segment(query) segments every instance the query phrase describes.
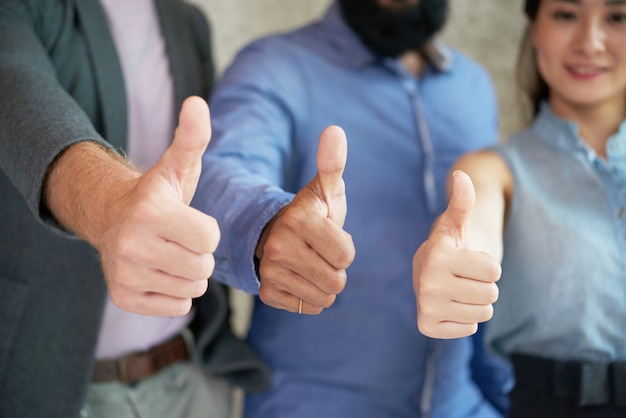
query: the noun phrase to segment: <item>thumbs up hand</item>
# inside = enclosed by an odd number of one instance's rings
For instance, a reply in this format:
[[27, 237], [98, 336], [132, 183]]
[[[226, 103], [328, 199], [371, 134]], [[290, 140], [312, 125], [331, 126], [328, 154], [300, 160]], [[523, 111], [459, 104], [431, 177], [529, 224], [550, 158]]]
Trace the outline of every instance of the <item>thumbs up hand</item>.
[[256, 254], [260, 262], [259, 266], [260, 282], [259, 296], [264, 303], [273, 307], [299, 313], [318, 314], [334, 303], [336, 296], [344, 289], [347, 279], [346, 270], [354, 259], [355, 251], [351, 236], [342, 229], [347, 211], [345, 188], [342, 176], [347, 158], [347, 144], [345, 133], [339, 127], [331, 126], [324, 130], [320, 138], [317, 157], [318, 175], [296, 195], [291, 203], [278, 212], [265, 229], [259, 241]]
[[206, 292], [209, 278], [215, 268], [213, 255], [220, 238], [220, 232], [215, 219], [187, 205], [192, 199], [201, 171], [201, 157], [209, 142], [211, 134], [208, 107], [203, 99], [194, 96], [184, 101], [173, 143], [155, 166], [141, 175], [118, 184], [115, 203], [109, 205], [109, 210], [101, 217], [102, 225], [92, 243], [100, 253], [102, 265], [111, 298], [121, 308], [144, 315], [173, 316], [186, 314], [190, 310], [192, 298], [200, 296]]
[[428, 240], [423, 243], [417, 251], [413, 259], [413, 282], [418, 310], [418, 328], [425, 335], [436, 338], [457, 338], [475, 334], [479, 323], [489, 320], [493, 314], [493, 304], [498, 298], [498, 289], [495, 283], [500, 277], [501, 269], [497, 259], [484, 252], [468, 249], [470, 220], [476, 197], [474, 187], [470, 178], [463, 171], [454, 171], [452, 181], [452, 192], [448, 207], [435, 224]]

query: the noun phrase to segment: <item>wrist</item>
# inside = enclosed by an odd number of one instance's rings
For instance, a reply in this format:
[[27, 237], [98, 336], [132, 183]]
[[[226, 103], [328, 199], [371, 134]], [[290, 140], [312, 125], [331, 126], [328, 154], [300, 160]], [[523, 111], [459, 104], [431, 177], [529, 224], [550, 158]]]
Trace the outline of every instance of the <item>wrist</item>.
[[85, 141], [70, 146], [58, 157], [50, 168], [43, 187], [43, 202], [60, 225], [95, 246], [97, 239], [112, 221], [117, 203], [127, 192], [141, 174], [129, 161], [112, 150], [94, 142]]

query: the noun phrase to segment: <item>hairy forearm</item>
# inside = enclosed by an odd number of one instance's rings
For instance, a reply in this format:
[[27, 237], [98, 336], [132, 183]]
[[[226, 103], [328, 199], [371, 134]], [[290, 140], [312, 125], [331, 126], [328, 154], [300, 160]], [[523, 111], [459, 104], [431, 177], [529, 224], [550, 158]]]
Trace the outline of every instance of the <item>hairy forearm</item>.
[[134, 182], [141, 174], [131, 163], [111, 150], [93, 142], [81, 142], [70, 147], [63, 152], [51, 167], [44, 183], [43, 192], [44, 203], [60, 225], [93, 245], [109, 223], [116, 203], [124, 194], [127, 189], [124, 185]]

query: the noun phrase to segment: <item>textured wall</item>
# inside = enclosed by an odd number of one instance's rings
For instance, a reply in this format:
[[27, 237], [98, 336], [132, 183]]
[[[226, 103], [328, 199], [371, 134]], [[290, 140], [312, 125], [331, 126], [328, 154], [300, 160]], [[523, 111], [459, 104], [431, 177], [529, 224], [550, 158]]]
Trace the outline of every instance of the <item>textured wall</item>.
[[501, 130], [503, 138], [521, 127], [519, 108], [517, 104], [519, 98], [514, 79], [514, 71], [517, 54], [518, 44], [525, 27], [525, 18], [522, 12], [522, 0], [450, 0], [451, 6], [451, 16], [443, 35], [448, 42], [462, 50], [484, 65], [492, 75], [498, 93], [501, 116]]

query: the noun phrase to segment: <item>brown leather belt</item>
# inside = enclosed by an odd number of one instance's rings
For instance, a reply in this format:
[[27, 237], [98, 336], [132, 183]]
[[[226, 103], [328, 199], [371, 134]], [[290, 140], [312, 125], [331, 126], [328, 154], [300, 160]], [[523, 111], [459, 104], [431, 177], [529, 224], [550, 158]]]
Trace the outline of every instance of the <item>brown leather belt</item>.
[[155, 374], [164, 368], [176, 362], [190, 358], [189, 357], [186, 340], [181, 334], [172, 339], [150, 349], [150, 350], [143, 352], [132, 353], [117, 359], [98, 361], [95, 364], [92, 377], [92, 382], [107, 382], [116, 381], [130, 384], [138, 382]]

